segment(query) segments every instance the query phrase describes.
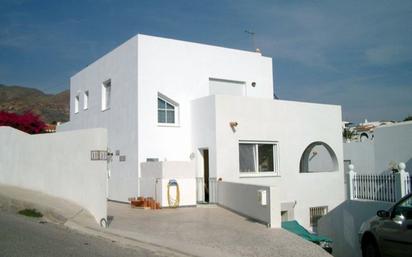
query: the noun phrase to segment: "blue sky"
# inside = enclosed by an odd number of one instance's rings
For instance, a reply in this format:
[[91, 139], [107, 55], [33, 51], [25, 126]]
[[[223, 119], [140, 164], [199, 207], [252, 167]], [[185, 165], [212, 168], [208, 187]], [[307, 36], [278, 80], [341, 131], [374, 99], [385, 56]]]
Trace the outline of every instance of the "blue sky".
[[353, 121], [370, 120], [400, 120], [412, 113], [412, 1], [245, 1], [241, 0], [231, 1], [158, 1], [152, 0], [130, 1], [122, 0], [116, 1], [104, 0], [52, 1], [0, 0], [0, 83], [34, 87], [53, 94], [68, 88], [70, 76], [137, 33], [153, 35], [247, 50], [253, 49], [251, 39], [243, 30], [247, 29], [256, 32], [256, 44], [265, 55], [273, 58], [275, 89], [277, 95], [282, 99], [325, 103], [342, 105], [344, 119]]

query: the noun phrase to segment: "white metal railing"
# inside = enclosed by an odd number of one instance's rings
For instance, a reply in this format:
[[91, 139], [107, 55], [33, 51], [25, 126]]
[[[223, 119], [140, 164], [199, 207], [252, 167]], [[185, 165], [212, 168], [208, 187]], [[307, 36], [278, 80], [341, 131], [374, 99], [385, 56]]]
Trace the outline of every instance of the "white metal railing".
[[197, 198], [197, 202], [199, 203], [203, 203], [205, 201], [204, 196], [204, 178], [202, 177], [196, 177], [196, 184]]
[[395, 202], [405, 195], [412, 191], [411, 179], [408, 173], [404, 172], [406, 167], [404, 163], [399, 163], [399, 172], [392, 174], [384, 174], [380, 175], [374, 174], [357, 174], [354, 170], [354, 166], [349, 164], [349, 181], [350, 199], [355, 199], [379, 201], [391, 202]]
[[405, 180], [405, 188], [406, 194], [408, 194], [412, 192], [412, 178], [409, 176], [407, 176]]
[[216, 178], [212, 177], [214, 178], [209, 178], [209, 203], [217, 203], [217, 178]]
[[[205, 201], [205, 189], [204, 178], [202, 177], [196, 177], [197, 197], [197, 202], [200, 203], [204, 203]], [[209, 203], [216, 203], [217, 201], [217, 179], [213, 177], [214, 178], [209, 178], [209, 183], [208, 187], [209, 191]]]
[[360, 174], [355, 174], [353, 178], [353, 195], [355, 199], [375, 200], [377, 201], [396, 202], [395, 176], [394, 174], [382, 175], [366, 174], [368, 175]]

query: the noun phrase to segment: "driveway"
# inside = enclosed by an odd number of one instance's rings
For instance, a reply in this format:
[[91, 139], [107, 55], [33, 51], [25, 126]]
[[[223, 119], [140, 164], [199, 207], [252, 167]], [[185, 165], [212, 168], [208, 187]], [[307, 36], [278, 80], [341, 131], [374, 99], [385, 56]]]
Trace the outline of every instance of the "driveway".
[[201, 207], [196, 207], [172, 209], [150, 210], [134, 209], [126, 204], [108, 202], [108, 214], [114, 217], [108, 229], [110, 232], [142, 241], [151, 243], [196, 256], [251, 256], [314, 257], [331, 256], [318, 246], [282, 229], [269, 229], [265, 226], [245, 218], [218, 206], [208, 205]]

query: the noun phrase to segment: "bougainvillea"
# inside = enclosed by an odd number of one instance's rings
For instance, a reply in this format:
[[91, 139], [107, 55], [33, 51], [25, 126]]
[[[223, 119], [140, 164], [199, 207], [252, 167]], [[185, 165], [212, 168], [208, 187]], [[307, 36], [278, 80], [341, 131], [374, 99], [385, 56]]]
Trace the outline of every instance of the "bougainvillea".
[[19, 114], [0, 111], [0, 126], [9, 126], [20, 130], [30, 134], [36, 134], [41, 133], [43, 132], [45, 127], [46, 127], [45, 123], [41, 120], [39, 116], [34, 114], [31, 112], [27, 112], [23, 114], [19, 115]]

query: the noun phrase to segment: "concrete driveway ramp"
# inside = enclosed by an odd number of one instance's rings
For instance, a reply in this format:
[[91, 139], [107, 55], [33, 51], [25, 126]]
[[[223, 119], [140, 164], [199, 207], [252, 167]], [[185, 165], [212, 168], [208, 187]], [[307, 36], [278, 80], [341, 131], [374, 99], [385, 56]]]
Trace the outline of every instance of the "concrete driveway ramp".
[[221, 207], [211, 208], [198, 208], [194, 207], [173, 209], [163, 209], [159, 211], [132, 209], [129, 205], [109, 202], [108, 207], [109, 215], [114, 217], [108, 231], [122, 236], [176, 250], [190, 255], [201, 256], [254, 256], [313, 257], [332, 256], [318, 246], [282, 229], [269, 229], [263, 225], [238, 215]]

